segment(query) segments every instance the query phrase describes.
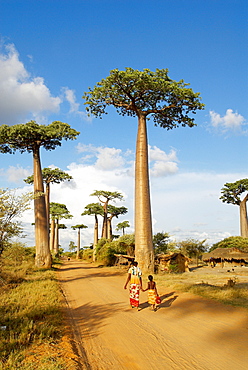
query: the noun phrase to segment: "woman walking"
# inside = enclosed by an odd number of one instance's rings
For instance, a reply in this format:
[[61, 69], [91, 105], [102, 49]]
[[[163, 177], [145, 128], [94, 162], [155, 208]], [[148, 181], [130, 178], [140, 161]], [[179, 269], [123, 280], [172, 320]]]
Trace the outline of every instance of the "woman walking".
[[141, 276], [142, 274], [141, 270], [138, 266], [138, 262], [134, 261], [128, 271], [128, 274], [126, 282], [123, 289], [127, 289], [127, 286], [129, 282], [130, 284], [129, 290], [130, 294], [129, 293], [130, 300], [130, 304], [132, 308], [136, 307], [139, 311], [139, 297], [140, 289], [142, 289], [142, 280]]

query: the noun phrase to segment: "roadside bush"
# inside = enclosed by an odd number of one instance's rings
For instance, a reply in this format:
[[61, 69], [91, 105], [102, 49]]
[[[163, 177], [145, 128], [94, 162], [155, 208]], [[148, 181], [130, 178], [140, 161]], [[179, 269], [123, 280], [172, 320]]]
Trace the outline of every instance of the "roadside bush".
[[86, 249], [82, 250], [84, 251], [80, 251], [80, 256], [82, 252], [82, 257], [83, 259], [88, 261], [92, 261], [93, 255], [93, 249], [89, 248]]
[[210, 252], [217, 248], [232, 248], [234, 247], [246, 252], [248, 252], [248, 238], [244, 238], [240, 236], [234, 236], [226, 238], [219, 242], [214, 244], [213, 245], [210, 249]]

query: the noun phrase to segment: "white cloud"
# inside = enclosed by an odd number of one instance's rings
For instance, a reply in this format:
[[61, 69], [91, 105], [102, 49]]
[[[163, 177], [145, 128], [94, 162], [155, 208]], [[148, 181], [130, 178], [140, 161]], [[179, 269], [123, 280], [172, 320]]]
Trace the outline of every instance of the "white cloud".
[[213, 111], [210, 111], [211, 124], [213, 128], [214, 128], [218, 130], [223, 133], [225, 133], [229, 131], [232, 131], [236, 133], [245, 134], [247, 133], [247, 129], [246, 131], [243, 130], [243, 126], [248, 124], [247, 123], [244, 117], [236, 112], [236, 113], [231, 109], [227, 109], [226, 114], [222, 117], [217, 113]]
[[[80, 143], [76, 146], [79, 153], [87, 153], [82, 157], [82, 161], [85, 163], [92, 161], [95, 161], [94, 165], [97, 169], [104, 170], [121, 170], [130, 176], [134, 176], [134, 153], [128, 149], [124, 154], [120, 149], [103, 147], [96, 147], [91, 144], [87, 145]], [[150, 175], [156, 177], [161, 177], [176, 173], [178, 170], [176, 151], [173, 148], [168, 155], [162, 150], [155, 146], [149, 146]]]
[[169, 154], [167, 154], [162, 150], [155, 146], [149, 146], [149, 157], [151, 165], [150, 174], [155, 177], [161, 177], [176, 173], [178, 171], [178, 167], [177, 163], [178, 161], [176, 153], [177, 152], [173, 149], [172, 148]]
[[86, 112], [81, 111], [80, 108], [80, 104], [76, 102], [76, 100], [75, 91], [71, 89], [67, 88], [63, 88], [62, 90], [65, 96], [65, 99], [69, 102], [70, 106], [70, 110], [69, 113], [75, 114], [79, 116], [86, 121], [91, 122], [92, 122], [92, 118], [87, 116]]
[[18, 53], [14, 46], [9, 44], [0, 52], [0, 93], [1, 97], [0, 102], [0, 124], [11, 124], [22, 123], [23, 120], [28, 119], [38, 119], [39, 121], [43, 121], [47, 114], [59, 112], [61, 101], [60, 97], [53, 97], [47, 86], [46, 86], [42, 77], [31, 77], [24, 65], [19, 59]]
[[32, 169], [28, 168], [26, 168], [26, 169], [18, 165], [16, 167], [14, 166], [9, 166], [9, 168], [7, 170], [7, 178], [9, 182], [18, 183], [23, 182], [23, 179], [27, 178], [29, 176], [33, 173]]

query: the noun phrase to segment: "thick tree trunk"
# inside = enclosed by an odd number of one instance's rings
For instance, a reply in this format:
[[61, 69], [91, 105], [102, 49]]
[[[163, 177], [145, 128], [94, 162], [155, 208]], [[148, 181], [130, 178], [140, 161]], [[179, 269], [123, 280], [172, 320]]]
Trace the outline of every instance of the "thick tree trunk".
[[56, 219], [55, 226], [55, 230], [54, 245], [54, 254], [56, 255], [58, 254], [59, 244], [59, 221], [60, 220]]
[[77, 248], [77, 252], [76, 259], [79, 259], [80, 247], [80, 228], [78, 229], [78, 233]]
[[51, 223], [50, 236], [49, 240], [50, 246], [50, 250], [53, 254], [54, 250], [55, 234], [55, 220], [53, 219], [52, 218]]
[[248, 193], [242, 201], [241, 200], [240, 207], [240, 229], [241, 237], [247, 238], [248, 236], [248, 227], [247, 212], [247, 208], [246, 204], [248, 199]]
[[112, 221], [113, 217], [111, 215], [107, 220], [107, 224], [108, 228], [107, 229], [107, 239], [112, 240], [113, 236], [112, 235]]
[[106, 202], [103, 207], [104, 209], [103, 223], [102, 234], [102, 238], [106, 238], [107, 240], [108, 236], [108, 225], [107, 210], [108, 203]]
[[48, 183], [46, 183], [46, 191], [45, 196], [46, 210], [47, 216], [48, 232], [48, 241], [50, 237], [49, 229], [50, 231], [50, 223], [49, 225], [50, 221], [50, 184]]
[[135, 179], [135, 258], [143, 272], [147, 272], [154, 273], [154, 253], [152, 239], [152, 224], [151, 211], [150, 194], [149, 179], [148, 156], [148, 147], [146, 123], [146, 117], [141, 114], [138, 118], [138, 129], [136, 147]]
[[51, 255], [49, 247], [48, 234], [48, 225], [45, 199], [43, 182], [41, 166], [39, 148], [37, 145], [37, 148], [33, 150], [33, 156], [34, 178], [34, 189], [35, 197], [34, 204], [35, 226], [35, 234], [36, 252], [35, 263], [37, 267], [42, 268], [50, 268], [52, 263], [51, 259]]
[[97, 215], [95, 215], [95, 219], [94, 234], [93, 252], [93, 261], [96, 261], [96, 246], [98, 242], [98, 219]]

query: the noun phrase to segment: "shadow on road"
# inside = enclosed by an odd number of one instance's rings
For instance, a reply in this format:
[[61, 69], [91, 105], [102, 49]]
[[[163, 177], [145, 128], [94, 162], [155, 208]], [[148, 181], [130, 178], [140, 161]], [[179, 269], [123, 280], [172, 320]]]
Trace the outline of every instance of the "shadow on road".
[[[160, 295], [161, 300], [161, 304], [159, 304], [159, 308], [163, 308], [170, 307], [172, 303], [176, 300], [178, 296], [174, 296], [172, 295], [176, 292], [170, 292], [172, 293], [165, 294], [161, 296]], [[140, 307], [141, 311], [142, 310], [146, 308], [150, 307], [150, 304], [149, 306], [148, 301], [145, 302], [141, 303], [139, 307]], [[169, 298], [170, 296], [171, 298], [165, 301], [166, 298]], [[171, 297], [172, 296], [174, 297]]]

